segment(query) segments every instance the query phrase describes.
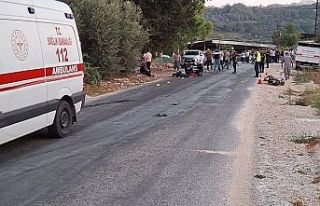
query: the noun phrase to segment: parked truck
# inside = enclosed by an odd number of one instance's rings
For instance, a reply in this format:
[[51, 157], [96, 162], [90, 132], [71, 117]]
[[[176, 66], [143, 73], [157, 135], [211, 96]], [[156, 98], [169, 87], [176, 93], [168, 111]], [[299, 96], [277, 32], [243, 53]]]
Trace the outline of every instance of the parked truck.
[[302, 42], [299, 42], [295, 56], [296, 67], [297, 69], [310, 68], [319, 68], [320, 60], [320, 44], [310, 41], [306, 41]]

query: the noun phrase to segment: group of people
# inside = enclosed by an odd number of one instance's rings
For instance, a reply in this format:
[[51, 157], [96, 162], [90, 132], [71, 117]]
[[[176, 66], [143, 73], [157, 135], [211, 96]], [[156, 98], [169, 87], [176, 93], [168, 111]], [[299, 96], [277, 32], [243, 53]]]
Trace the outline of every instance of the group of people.
[[272, 63], [280, 63], [284, 70], [284, 75], [286, 80], [288, 80], [291, 75], [291, 70], [293, 66], [294, 55], [292, 50], [290, 51], [281, 51], [283, 52], [267, 49], [269, 50], [258, 50], [252, 51], [252, 63], [254, 63], [255, 72], [255, 76], [258, 77], [260, 73], [264, 73], [265, 66], [266, 64], [266, 68], [269, 68], [269, 64]]
[[237, 65], [237, 57], [238, 55], [236, 51], [234, 50], [230, 51], [232, 52], [225, 50], [220, 51], [218, 50], [212, 51], [208, 48], [205, 53], [206, 58], [205, 63], [206, 66], [208, 71], [217, 71], [215, 70], [221, 71], [225, 69], [229, 70], [229, 65], [232, 63], [234, 71], [233, 73], [236, 73]]
[[[241, 61], [254, 64], [255, 76], [258, 77], [260, 76], [258, 75], [265, 72], [265, 68], [269, 68], [270, 63], [281, 63], [284, 70], [285, 79], [288, 80], [291, 74], [291, 70], [293, 66], [294, 54], [292, 50], [288, 51], [283, 51], [267, 49], [257, 49], [252, 51], [246, 50], [240, 55]], [[229, 66], [232, 64], [233, 69], [233, 73], [237, 73], [238, 58], [238, 54], [236, 50], [229, 51], [227, 50], [217, 50], [213, 51], [208, 48], [205, 52], [205, 58], [203, 66], [207, 66], [207, 71], [223, 71], [224, 69], [229, 70]], [[151, 71], [151, 67], [152, 55], [150, 52], [146, 52], [143, 56], [141, 60], [140, 73], [144, 74], [148, 76], [152, 76]], [[182, 58], [178, 51], [177, 53], [173, 53], [172, 57], [174, 62], [174, 67], [175, 71], [179, 71], [182, 60]], [[202, 67], [198, 69], [202, 72]]]

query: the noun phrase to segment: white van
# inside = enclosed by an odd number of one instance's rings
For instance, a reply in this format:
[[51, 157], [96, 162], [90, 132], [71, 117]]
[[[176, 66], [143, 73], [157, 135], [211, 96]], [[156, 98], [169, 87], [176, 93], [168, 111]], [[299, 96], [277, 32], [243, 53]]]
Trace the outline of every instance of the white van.
[[81, 109], [84, 102], [83, 83], [84, 70], [80, 43], [74, 17], [69, 6], [63, 3], [52, 0], [0, 0], [0, 144], [7, 142], [46, 127], [48, 127], [51, 134], [56, 137], [64, 137], [70, 133], [72, 124], [76, 121], [76, 115]]
[[299, 42], [298, 45], [297, 50], [295, 55], [296, 67], [298, 69], [306, 68], [310, 68], [315, 67], [313, 68], [318, 68], [320, 63], [320, 44], [318, 43], [313, 42], [309, 41], [310, 42], [307, 41], [303, 42]]

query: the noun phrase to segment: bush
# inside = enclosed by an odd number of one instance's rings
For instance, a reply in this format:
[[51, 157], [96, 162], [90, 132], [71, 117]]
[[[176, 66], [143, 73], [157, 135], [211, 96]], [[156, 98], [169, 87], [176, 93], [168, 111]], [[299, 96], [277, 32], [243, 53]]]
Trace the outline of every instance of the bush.
[[304, 93], [302, 97], [295, 101], [295, 104], [298, 105], [303, 106], [307, 106], [309, 105], [318, 109], [320, 109], [320, 90], [318, 89], [307, 89]]
[[294, 76], [294, 80], [300, 83], [306, 83], [312, 81], [313, 81], [317, 84], [320, 84], [320, 72], [314, 71], [309, 70], [311, 69], [305, 69], [302, 71], [297, 71], [295, 75]]
[[304, 70], [302, 71], [297, 71], [297, 72], [294, 76], [294, 80], [300, 83], [305, 83], [309, 82], [312, 78], [312, 76], [309, 70]]
[[315, 135], [305, 133], [299, 136], [295, 136], [290, 140], [293, 142], [297, 144], [309, 144], [313, 142], [318, 142], [320, 141], [320, 137], [319, 134]]
[[85, 63], [85, 72], [84, 79], [85, 83], [93, 85], [100, 85], [101, 79], [101, 75], [98, 67], [92, 67], [90, 63]]
[[157, 57], [155, 59], [154, 57], [154, 62], [158, 64], [167, 64], [171, 63], [171, 65], [174, 61], [172, 57], [168, 58], [165, 58], [161, 57], [163, 58]]
[[318, 109], [320, 110], [320, 92], [319, 92], [317, 97], [314, 102], [313, 106]]
[[301, 99], [296, 100], [295, 104], [297, 105], [304, 106], [308, 106], [308, 103], [307, 103], [305, 98], [301, 98]]

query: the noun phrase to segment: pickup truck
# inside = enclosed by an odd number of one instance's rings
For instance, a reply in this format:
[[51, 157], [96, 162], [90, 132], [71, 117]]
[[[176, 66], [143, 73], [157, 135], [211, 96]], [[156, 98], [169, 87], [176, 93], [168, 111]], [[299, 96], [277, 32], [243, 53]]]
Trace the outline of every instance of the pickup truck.
[[203, 51], [199, 50], [186, 50], [183, 52], [182, 61], [182, 66], [186, 65], [188, 63], [194, 64], [195, 66], [198, 65], [203, 65], [204, 63], [204, 55]]

